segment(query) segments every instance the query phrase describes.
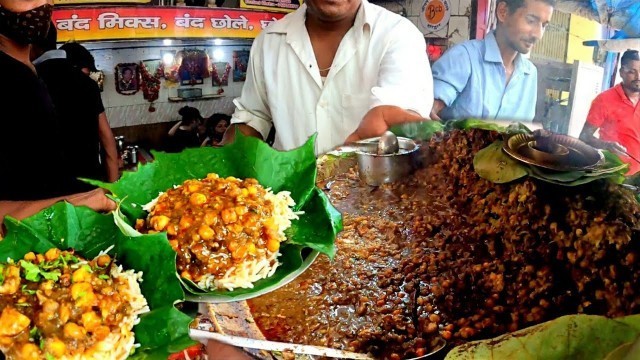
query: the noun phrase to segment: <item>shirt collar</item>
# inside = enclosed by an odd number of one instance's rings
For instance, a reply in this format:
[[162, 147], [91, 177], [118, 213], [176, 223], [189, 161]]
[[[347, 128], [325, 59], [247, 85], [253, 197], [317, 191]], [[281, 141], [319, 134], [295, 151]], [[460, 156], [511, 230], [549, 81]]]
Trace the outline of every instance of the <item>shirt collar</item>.
[[63, 50], [49, 50], [33, 61], [33, 65], [37, 65], [45, 61], [53, 59], [66, 59], [66, 52]]
[[[290, 27], [291, 24], [300, 24], [304, 25], [307, 7], [306, 3], [303, 3], [296, 11], [287, 15], [283, 18], [269, 25], [264, 31], [267, 33], [296, 34], [300, 29]], [[361, 28], [365, 29], [365, 25], [368, 25], [368, 29], [370, 30], [372, 21], [373, 21], [371, 11], [366, 9], [372, 6], [367, 0], [361, 0], [361, 5], [357, 12], [354, 24], [354, 28]]]
[[620, 98], [622, 101], [630, 104], [633, 105], [633, 104], [627, 95], [624, 91], [622, 83], [618, 83], [618, 84], [614, 86], [614, 88], [616, 92], [620, 97]]
[[[485, 43], [484, 54], [484, 61], [489, 62], [498, 63], [502, 64], [503, 62], [499, 48], [495, 36], [495, 31], [492, 31], [486, 35], [484, 43]], [[515, 70], [529, 75], [532, 71], [531, 67], [532, 65], [522, 54], [518, 53], [515, 59]]]

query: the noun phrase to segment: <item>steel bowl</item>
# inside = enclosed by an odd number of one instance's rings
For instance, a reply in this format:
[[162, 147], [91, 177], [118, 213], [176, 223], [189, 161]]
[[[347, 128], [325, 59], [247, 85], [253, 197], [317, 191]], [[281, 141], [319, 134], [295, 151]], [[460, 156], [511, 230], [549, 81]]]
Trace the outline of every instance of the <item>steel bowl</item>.
[[367, 184], [371, 186], [378, 186], [382, 184], [396, 181], [406, 177], [419, 167], [419, 144], [408, 138], [398, 137], [399, 149], [397, 153], [389, 154], [377, 154], [377, 145], [379, 141], [379, 137], [359, 141], [355, 144], [363, 145], [360, 150], [355, 151], [357, 157], [359, 174], [360, 178]]

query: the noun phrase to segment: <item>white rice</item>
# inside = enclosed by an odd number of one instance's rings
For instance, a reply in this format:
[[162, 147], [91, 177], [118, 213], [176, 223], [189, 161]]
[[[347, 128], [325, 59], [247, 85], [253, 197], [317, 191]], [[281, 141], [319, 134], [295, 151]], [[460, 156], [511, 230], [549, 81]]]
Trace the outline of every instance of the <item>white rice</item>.
[[123, 271], [121, 266], [113, 266], [111, 271], [111, 275], [114, 279], [118, 278], [123, 279], [128, 283], [129, 287], [128, 293], [124, 294], [124, 300], [129, 302], [132, 310], [131, 313], [124, 317], [119, 329], [113, 330], [106, 338], [89, 349], [84, 354], [80, 354], [73, 356], [64, 356], [59, 359], [66, 360], [78, 360], [85, 359], [108, 360], [123, 360], [127, 358], [135, 347], [135, 335], [132, 330], [134, 326], [139, 323], [139, 315], [149, 311], [147, 302], [140, 290], [139, 281], [142, 281], [142, 272], [136, 272], [132, 270]]
[[[259, 249], [255, 256], [246, 256], [242, 262], [231, 268], [227, 271], [223, 277], [218, 278], [210, 274], [204, 275], [197, 285], [202, 288], [211, 290], [220, 289], [232, 290], [236, 288], [253, 288], [253, 283], [259, 280], [272, 276], [280, 264], [276, 259], [281, 254], [278, 252], [270, 252], [266, 249]], [[277, 237], [278, 241], [282, 242], [286, 240], [285, 230], [291, 226], [291, 221], [297, 219], [299, 213], [294, 212], [292, 208], [295, 204], [288, 191], [282, 191], [276, 194], [273, 193], [269, 187], [266, 190], [265, 200], [270, 201], [274, 207], [272, 216], [277, 227]]]

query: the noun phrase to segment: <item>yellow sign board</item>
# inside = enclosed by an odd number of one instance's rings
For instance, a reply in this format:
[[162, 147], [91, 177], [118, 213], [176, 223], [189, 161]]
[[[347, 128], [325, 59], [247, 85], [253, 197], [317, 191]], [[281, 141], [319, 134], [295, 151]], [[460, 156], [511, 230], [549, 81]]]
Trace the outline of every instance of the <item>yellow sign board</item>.
[[245, 10], [232, 9], [144, 6], [146, 7], [111, 7], [89, 8], [58, 8], [53, 11], [53, 21], [57, 30], [58, 42], [77, 41], [123, 40], [161, 38], [159, 39], [182, 38], [254, 38], [269, 24], [283, 17], [284, 13], [273, 13]]

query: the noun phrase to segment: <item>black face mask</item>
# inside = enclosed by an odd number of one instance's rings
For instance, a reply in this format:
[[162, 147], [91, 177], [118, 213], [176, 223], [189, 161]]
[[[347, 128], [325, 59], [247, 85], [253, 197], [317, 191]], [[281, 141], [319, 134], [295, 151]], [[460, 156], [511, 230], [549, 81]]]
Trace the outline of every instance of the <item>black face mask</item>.
[[28, 44], [32, 44], [45, 38], [49, 29], [52, 13], [53, 6], [49, 4], [44, 5], [22, 12], [14, 12], [0, 6], [0, 34], [4, 35], [8, 38], [24, 45]]

